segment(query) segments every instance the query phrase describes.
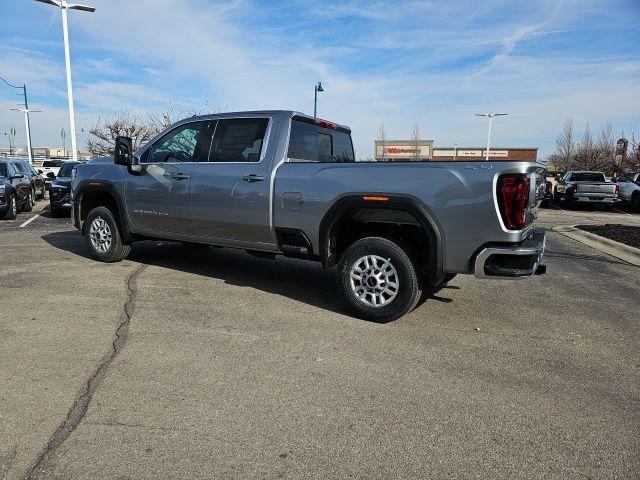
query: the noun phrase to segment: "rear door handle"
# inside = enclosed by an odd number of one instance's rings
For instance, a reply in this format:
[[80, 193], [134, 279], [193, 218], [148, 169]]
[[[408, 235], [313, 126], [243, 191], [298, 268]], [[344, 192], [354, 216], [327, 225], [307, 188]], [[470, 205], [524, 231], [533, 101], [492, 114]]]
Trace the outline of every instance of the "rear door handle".
[[243, 179], [244, 181], [249, 182], [254, 182], [263, 181], [265, 177], [254, 174], [249, 174], [251, 175], [244, 176]]

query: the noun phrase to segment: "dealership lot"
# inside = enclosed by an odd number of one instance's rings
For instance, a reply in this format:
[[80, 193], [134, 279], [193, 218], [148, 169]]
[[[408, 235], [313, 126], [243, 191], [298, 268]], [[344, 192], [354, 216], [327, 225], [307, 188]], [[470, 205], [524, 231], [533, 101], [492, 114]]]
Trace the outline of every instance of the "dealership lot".
[[[313, 263], [283, 259], [268, 261], [227, 249], [191, 250], [172, 242], [138, 243], [128, 261], [104, 265], [87, 258], [82, 239], [66, 219], [54, 219], [42, 210], [0, 223], [0, 287], [3, 299], [3, 320], [0, 326], [0, 478], [213, 478], [392, 477], [575, 478], [633, 478], [640, 470], [640, 327], [638, 323], [640, 269], [551, 231], [547, 243], [547, 275], [523, 281], [482, 281], [458, 275], [447, 287], [431, 294], [415, 312], [384, 326], [347, 317], [337, 299], [333, 275]], [[540, 211], [539, 224], [545, 227], [586, 223], [623, 223], [640, 225], [640, 215], [630, 215], [625, 208], [609, 213], [585, 210], [567, 211], [557, 208]]]

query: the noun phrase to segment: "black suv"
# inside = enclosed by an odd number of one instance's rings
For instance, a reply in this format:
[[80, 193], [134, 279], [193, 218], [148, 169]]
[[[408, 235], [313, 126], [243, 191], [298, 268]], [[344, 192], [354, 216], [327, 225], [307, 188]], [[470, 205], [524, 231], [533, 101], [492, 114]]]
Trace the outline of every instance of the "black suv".
[[44, 175], [40, 173], [26, 160], [16, 160], [15, 162], [20, 171], [29, 177], [31, 182], [31, 187], [32, 191], [37, 198], [41, 199], [45, 197], [46, 187]]
[[32, 210], [34, 202], [34, 198], [31, 192], [31, 185], [29, 177], [22, 173], [15, 162], [10, 160], [0, 160], [0, 218], [11, 219], [15, 219], [18, 211], [20, 210], [28, 212]]
[[81, 162], [67, 161], [62, 164], [59, 170], [57, 177], [52, 182], [50, 189], [50, 211], [52, 217], [60, 217], [65, 213], [69, 215], [71, 205], [70, 194], [71, 177], [73, 169]]

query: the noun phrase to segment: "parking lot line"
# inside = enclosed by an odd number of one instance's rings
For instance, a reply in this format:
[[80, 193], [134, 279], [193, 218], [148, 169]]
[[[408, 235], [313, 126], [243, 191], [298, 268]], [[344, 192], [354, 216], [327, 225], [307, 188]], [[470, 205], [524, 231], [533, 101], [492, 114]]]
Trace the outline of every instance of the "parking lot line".
[[20, 225], [19, 224], [19, 228], [25, 227], [26, 226], [38, 217], [41, 216], [38, 214], [40, 213], [36, 214], [24, 222]]

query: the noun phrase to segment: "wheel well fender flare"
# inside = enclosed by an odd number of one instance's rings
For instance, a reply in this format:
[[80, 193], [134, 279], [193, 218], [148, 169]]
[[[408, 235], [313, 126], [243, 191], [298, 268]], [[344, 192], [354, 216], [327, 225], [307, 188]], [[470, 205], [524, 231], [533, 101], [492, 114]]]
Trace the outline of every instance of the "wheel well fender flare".
[[428, 261], [427, 270], [430, 283], [436, 284], [444, 278], [444, 245], [441, 230], [433, 215], [425, 204], [415, 197], [401, 194], [376, 193], [369, 195], [389, 197], [387, 201], [379, 202], [365, 200], [362, 194], [346, 194], [335, 200], [324, 215], [319, 225], [319, 250], [321, 262], [325, 268], [334, 265], [336, 260], [332, 251], [332, 241], [335, 229], [339, 223], [349, 212], [362, 208], [370, 209], [397, 210], [409, 213], [418, 221], [428, 240]]
[[[99, 184], [90, 180], [83, 180], [74, 191], [74, 203], [75, 215], [80, 216], [82, 213], [79, 207], [85, 195], [96, 195], [107, 194], [114, 202], [116, 206], [118, 218], [124, 239], [130, 241], [133, 237], [124, 205], [113, 184], [101, 180]], [[81, 220], [79, 216], [77, 221]], [[88, 212], [86, 212], [85, 217]]]

